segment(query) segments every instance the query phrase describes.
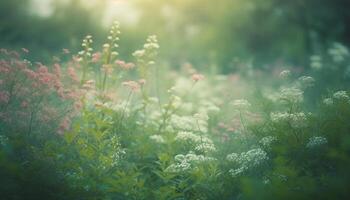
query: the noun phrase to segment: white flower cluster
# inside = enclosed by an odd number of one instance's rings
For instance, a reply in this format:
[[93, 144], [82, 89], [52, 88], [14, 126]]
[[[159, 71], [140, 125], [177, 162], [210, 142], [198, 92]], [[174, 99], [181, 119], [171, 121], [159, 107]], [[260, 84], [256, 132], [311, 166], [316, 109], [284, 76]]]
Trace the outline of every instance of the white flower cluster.
[[307, 148], [313, 148], [318, 147], [324, 145], [328, 143], [328, 140], [324, 137], [319, 136], [316, 136], [309, 138], [309, 142], [306, 145]]
[[333, 94], [333, 98], [339, 100], [343, 100], [348, 101], [350, 99], [346, 91], [338, 91]]
[[111, 152], [113, 152], [111, 156], [112, 161], [111, 166], [114, 167], [118, 165], [120, 160], [121, 160], [125, 153], [125, 149], [122, 149], [121, 145], [117, 136], [114, 136], [110, 138], [110, 142]]
[[[153, 59], [157, 54], [158, 53], [157, 50], [159, 49], [159, 45], [157, 39], [158, 38], [154, 35], [152, 35], [148, 37], [145, 44], [144, 45], [142, 50], [138, 50], [133, 53], [133, 56], [137, 59], [139, 63], [144, 63], [147, 61], [146, 65], [147, 64], [150, 65], [154, 64], [154, 60]], [[148, 57], [148, 61], [147, 59]]]
[[185, 172], [189, 170], [193, 169], [197, 166], [196, 165], [204, 163], [209, 162], [215, 161], [216, 159], [212, 157], [208, 157], [203, 155], [197, 155], [192, 152], [189, 152], [189, 153], [185, 155], [181, 154], [176, 155], [174, 159], [175, 159], [175, 163], [170, 165], [170, 166], [165, 169], [166, 172], [174, 173], [178, 173]]
[[271, 113], [270, 116], [271, 120], [276, 123], [283, 123], [288, 122], [294, 128], [301, 128], [306, 126], [307, 125], [306, 123], [307, 117], [304, 112], [294, 113], [278, 112], [276, 113]]
[[306, 89], [306, 88], [314, 86], [315, 82], [315, 79], [313, 77], [309, 76], [303, 76], [298, 79], [299, 81], [299, 85], [302, 89]]
[[204, 100], [200, 102], [200, 107], [199, 109], [200, 113], [216, 113], [220, 112], [220, 108], [214, 103], [212, 101]]
[[82, 47], [85, 49], [83, 50], [78, 53], [80, 57], [91, 57], [92, 55], [93, 48], [91, 47], [93, 42], [92, 37], [91, 35], [87, 35], [83, 40], [82, 45]]
[[332, 57], [334, 62], [339, 63], [344, 61], [345, 59], [349, 54], [349, 52], [347, 48], [341, 44], [339, 43], [334, 43], [332, 48], [329, 49], [328, 52]]
[[321, 57], [317, 55], [314, 55], [310, 57], [310, 64], [312, 69], [316, 70], [320, 70], [322, 67], [322, 59]]
[[229, 170], [229, 173], [234, 177], [243, 173], [250, 169], [254, 168], [260, 165], [269, 159], [266, 152], [261, 149], [262, 148], [258, 148], [256, 149], [252, 149], [246, 152], [239, 154], [234, 153], [227, 155], [226, 159], [231, 162], [234, 162], [239, 167], [234, 169]]
[[295, 87], [290, 87], [292, 88], [282, 88], [279, 95], [279, 99], [283, 101], [294, 103], [299, 103], [303, 102], [303, 91]]
[[289, 78], [291, 74], [290, 70], [282, 70], [284, 71], [280, 72], [279, 76], [283, 79]]
[[252, 105], [245, 99], [237, 99], [239, 100], [234, 100], [232, 103], [232, 104], [235, 108], [239, 110], [243, 110], [248, 108]]
[[109, 52], [112, 54], [110, 55], [115, 57], [115, 56], [119, 55], [117, 51], [115, 50], [120, 46], [116, 43], [120, 40], [119, 36], [121, 32], [120, 33], [119, 26], [120, 26], [118, 21], [114, 21], [112, 26], [110, 32], [109, 36], [107, 38], [109, 42], [109, 43], [104, 44], [103, 47], [105, 52]]
[[332, 104], [334, 103], [332, 98], [325, 98], [323, 101], [324, 104], [328, 106], [334, 105]]
[[349, 103], [350, 105], [350, 98], [346, 91], [339, 91], [335, 92], [331, 98], [325, 98], [323, 101], [323, 102], [326, 106], [330, 106], [334, 104], [334, 100], [337, 101], [341, 101], [345, 102], [344, 101]]
[[149, 138], [157, 143], [161, 143], [159, 144], [165, 143], [165, 142], [164, 138], [160, 135], [151, 135]]
[[175, 138], [175, 140], [183, 142], [187, 142], [192, 144], [195, 146], [195, 150], [197, 151], [206, 153], [216, 151], [216, 148], [212, 140], [205, 136], [200, 136], [190, 132], [180, 131]]
[[199, 131], [205, 133], [208, 131], [208, 115], [204, 113], [198, 113], [193, 116], [181, 116], [174, 114], [171, 116], [170, 120], [170, 124], [172, 128], [176, 130], [193, 131]]
[[273, 136], [265, 136], [267, 137], [263, 137], [259, 142], [262, 146], [266, 148], [270, 147], [270, 146], [273, 142], [277, 141], [277, 137]]

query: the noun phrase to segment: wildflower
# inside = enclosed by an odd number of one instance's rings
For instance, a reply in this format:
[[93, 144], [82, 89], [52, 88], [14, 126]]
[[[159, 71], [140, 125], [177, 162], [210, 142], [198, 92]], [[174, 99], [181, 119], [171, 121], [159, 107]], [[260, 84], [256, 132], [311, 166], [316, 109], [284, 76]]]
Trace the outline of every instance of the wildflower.
[[58, 133], [61, 134], [62, 134], [70, 128], [71, 121], [70, 120], [68, 117], [65, 117], [61, 122], [59, 126]]
[[348, 96], [346, 91], [338, 91], [333, 94], [333, 98], [339, 100], [348, 100], [350, 99], [349, 96]]
[[95, 52], [97, 53], [92, 54], [92, 62], [95, 63], [99, 62], [101, 58], [101, 53], [99, 52]]
[[279, 95], [279, 99], [285, 101], [293, 103], [301, 103], [303, 100], [303, 91], [297, 88], [293, 87], [289, 88], [282, 88]]
[[68, 74], [73, 81], [78, 82], [79, 82], [79, 79], [74, 68], [70, 66], [70, 67], [67, 68], [67, 70]]
[[273, 122], [282, 123], [288, 122], [294, 128], [301, 128], [306, 126], [307, 125], [306, 122], [307, 118], [305, 114], [302, 112], [296, 113], [292, 113], [290, 114], [285, 112], [283, 113], [272, 113], [271, 112], [270, 117]]
[[133, 63], [127, 63], [124, 61], [120, 60], [116, 60], [115, 63], [116, 64], [124, 70], [129, 70], [135, 67], [135, 64]]
[[241, 110], [249, 108], [251, 105], [247, 100], [243, 99], [237, 99], [239, 100], [234, 100], [232, 103], [232, 104], [236, 109]]
[[186, 154], [187, 155], [179, 154], [174, 157], [175, 163], [166, 168], [165, 171], [171, 173], [181, 173], [186, 172], [192, 169], [196, 168], [196, 166], [210, 162], [215, 161], [216, 159], [212, 157], [208, 157], [203, 155], [197, 155], [192, 152], [188, 152], [190, 153]]
[[135, 51], [132, 55], [137, 58], [142, 58], [144, 56], [145, 52], [145, 50], [139, 50]]
[[195, 83], [196, 82], [203, 80], [205, 78], [204, 75], [195, 73], [195, 74], [192, 75], [192, 79]]
[[243, 173], [249, 170], [257, 167], [268, 160], [269, 159], [266, 152], [259, 148], [255, 149], [252, 149], [246, 152], [239, 154], [233, 153], [226, 156], [227, 160], [236, 164], [237, 164], [238, 168], [229, 170], [229, 173], [234, 177]]
[[184, 141], [196, 142], [200, 140], [200, 137], [195, 134], [191, 133], [193, 132], [185, 131], [180, 131], [175, 138], [175, 140]]
[[328, 143], [327, 139], [324, 137], [319, 136], [316, 136], [309, 138], [309, 142], [306, 145], [307, 148], [313, 148], [318, 147], [324, 145]]
[[278, 75], [282, 78], [285, 79], [289, 77], [290, 77], [291, 73], [290, 70], [284, 70]]
[[315, 82], [314, 78], [313, 78], [309, 76], [303, 76], [298, 79], [300, 84], [303, 89], [314, 86], [314, 82]]
[[102, 64], [101, 72], [102, 70], [105, 74], [110, 75], [113, 71], [113, 66], [110, 64], [104, 64], [103, 66]]
[[202, 143], [199, 143], [199, 144], [195, 146], [195, 150], [201, 152], [205, 153], [214, 152], [216, 151], [216, 148], [213, 142], [210, 140], [206, 138], [202, 139]]
[[277, 140], [278, 139], [274, 136], [267, 136], [263, 138], [262, 138], [259, 142], [261, 145], [267, 148], [270, 147], [271, 144]]
[[147, 81], [145, 79], [142, 79], [138, 80], [138, 82], [140, 85], [141, 86], [145, 85]]
[[323, 101], [324, 104], [328, 106], [333, 105], [333, 99], [331, 98], [325, 98]]
[[164, 138], [160, 135], [152, 135], [151, 134], [150, 139], [156, 142], [157, 143], [165, 143], [165, 142]]
[[122, 83], [122, 85], [130, 88], [131, 90], [131, 91], [135, 92], [139, 90], [140, 88], [140, 87], [139, 83], [138, 83], [134, 81], [126, 81]]
[[302, 112], [298, 112], [300, 113], [295, 113], [290, 115], [290, 123], [293, 128], [302, 128], [306, 126], [306, 119], [307, 119], [305, 114]]

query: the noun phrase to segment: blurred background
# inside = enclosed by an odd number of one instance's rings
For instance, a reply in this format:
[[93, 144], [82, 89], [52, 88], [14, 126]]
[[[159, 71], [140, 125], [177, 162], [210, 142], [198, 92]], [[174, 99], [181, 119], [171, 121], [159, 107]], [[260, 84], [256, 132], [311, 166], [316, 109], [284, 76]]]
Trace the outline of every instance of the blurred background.
[[34, 60], [47, 61], [54, 56], [60, 54], [63, 48], [70, 49], [74, 54], [79, 50], [81, 41], [85, 35], [90, 34], [94, 36], [95, 44], [101, 45], [105, 38], [110, 24], [115, 20], [120, 21], [122, 33], [120, 53], [124, 59], [130, 59], [131, 53], [142, 45], [147, 35], [154, 34], [158, 35], [161, 48], [161, 58], [167, 61], [175, 69], [188, 61], [202, 70], [214, 65], [221, 73], [230, 73], [235, 71], [239, 60], [250, 61], [255, 68], [268, 69], [275, 65], [308, 66], [310, 56], [321, 52], [334, 42], [338, 42], [348, 46], [350, 42], [350, 0], [344, 0], [199, 0], [31, 0], [0, 0], [0, 48], [19, 49], [26, 48], [31, 51], [30, 57]]

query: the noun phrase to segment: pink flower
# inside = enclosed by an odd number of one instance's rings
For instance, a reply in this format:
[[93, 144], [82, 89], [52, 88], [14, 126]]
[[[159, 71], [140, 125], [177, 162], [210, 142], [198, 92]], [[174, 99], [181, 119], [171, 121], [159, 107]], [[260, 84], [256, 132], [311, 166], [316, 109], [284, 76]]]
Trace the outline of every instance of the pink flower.
[[67, 68], [67, 71], [69, 76], [73, 81], [78, 82], [79, 82], [79, 79], [74, 68], [70, 66], [70, 67]]
[[57, 63], [55, 63], [53, 67], [53, 71], [54, 73], [57, 77], [61, 77], [61, 66]]
[[142, 85], [146, 84], [146, 80], [145, 79], [141, 79], [138, 81], [141, 86], [144, 86]]
[[129, 70], [135, 67], [135, 64], [133, 63], [127, 63], [124, 61], [120, 60], [116, 60], [115, 63], [116, 64], [120, 67], [125, 70]]
[[93, 54], [92, 57], [92, 62], [95, 63], [99, 62], [101, 58], [101, 53], [99, 52], [97, 52]]
[[29, 69], [25, 69], [24, 71], [26, 75], [29, 79], [36, 79], [37, 77], [36, 71], [35, 73], [34, 71]]
[[59, 126], [58, 132], [59, 134], [63, 134], [65, 131], [69, 130], [71, 122], [71, 120], [67, 117], [65, 117], [61, 122]]
[[192, 76], [192, 80], [195, 82], [197, 82], [204, 79], [205, 78], [204, 75], [196, 73], [197, 74], [193, 74]]
[[113, 69], [112, 65], [108, 64], [106, 64], [102, 66], [101, 70], [105, 73], [110, 75], [113, 71]]
[[130, 88], [131, 90], [131, 91], [135, 92], [139, 90], [140, 88], [140, 87], [139, 83], [138, 83], [134, 81], [126, 81], [122, 83], [122, 85]]
[[37, 71], [39, 73], [48, 73], [48, 69], [44, 64], [43, 66], [40, 62], [39, 65], [39, 67]]

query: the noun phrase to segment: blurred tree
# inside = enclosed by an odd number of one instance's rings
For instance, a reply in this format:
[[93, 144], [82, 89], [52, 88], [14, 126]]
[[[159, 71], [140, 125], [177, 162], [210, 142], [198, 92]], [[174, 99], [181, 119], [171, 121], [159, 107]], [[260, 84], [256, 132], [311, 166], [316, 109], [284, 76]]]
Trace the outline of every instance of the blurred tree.
[[88, 34], [93, 34], [97, 40], [101, 40], [102, 34], [105, 31], [101, 25], [100, 20], [104, 4], [97, 4], [102, 7], [89, 8], [84, 6], [80, 0], [71, 0], [64, 3], [59, 1], [53, 1], [53, 14], [47, 17], [42, 17], [34, 15], [28, 8], [30, 4], [30, 0], [10, 0], [0, 2], [0, 38], [1, 36], [0, 45], [3, 48], [19, 49], [23, 47], [31, 50], [31, 58], [36, 60], [48, 60], [55, 54], [61, 52], [62, 48], [67, 48], [75, 52], [79, 49], [81, 39]]
[[286, 62], [297, 65], [306, 65], [309, 59], [309, 55], [324, 49], [330, 42], [339, 41], [346, 44], [350, 44], [350, 28], [347, 24], [350, 19], [349, 15], [350, 2], [346, 0], [297, 0], [293, 1], [285, 0], [223, 0], [219, 1], [201, 0], [192, 0], [184, 1], [178, 0], [162, 1], [138, 0], [137, 5], [142, 14], [140, 24], [147, 24], [146, 31], [142, 25], [139, 31], [155, 32], [161, 36], [161, 42], [166, 48], [162, 50], [165, 56], [170, 57], [172, 61], [177, 62], [184, 60], [189, 60], [198, 64], [218, 63], [225, 72], [233, 70], [231, 64], [233, 59], [237, 57], [245, 59], [252, 58], [260, 66], [275, 60], [282, 59]]

